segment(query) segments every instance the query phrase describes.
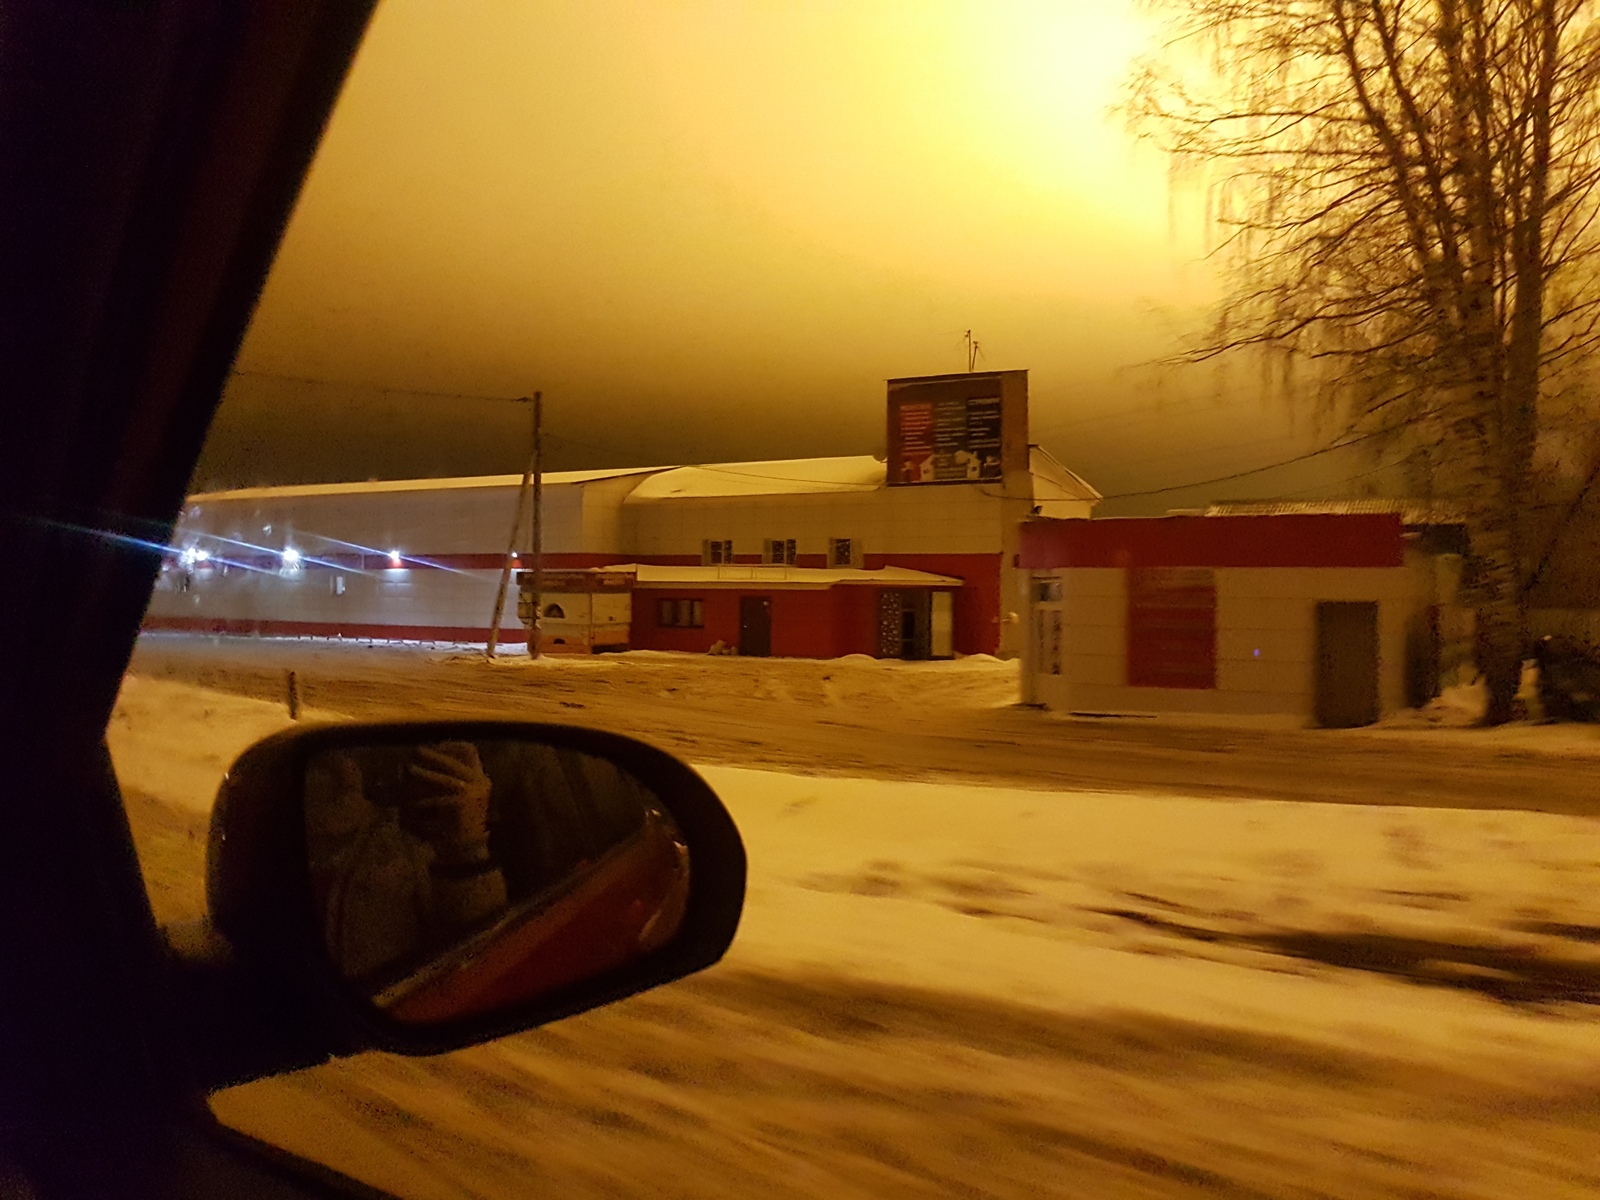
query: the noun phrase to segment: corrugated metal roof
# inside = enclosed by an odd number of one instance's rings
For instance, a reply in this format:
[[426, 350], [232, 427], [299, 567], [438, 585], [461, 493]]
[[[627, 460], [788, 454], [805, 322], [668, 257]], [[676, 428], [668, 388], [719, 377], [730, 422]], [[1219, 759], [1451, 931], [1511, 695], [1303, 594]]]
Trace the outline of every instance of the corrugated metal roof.
[[795, 494], [831, 494], [872, 491], [885, 487], [886, 467], [883, 461], [867, 455], [685, 466], [663, 471], [642, 482], [627, 498], [626, 503], [645, 503], [684, 498]]
[[[1466, 522], [1460, 511], [1440, 503], [1421, 500], [1368, 497], [1364, 498], [1311, 500], [1280, 500], [1221, 502], [1208, 505], [1200, 514], [1207, 516], [1400, 514], [1403, 526], [1462, 525]], [[1189, 513], [1196, 510], [1174, 510]]]
[[[285, 499], [326, 495], [350, 495], [508, 487], [519, 487], [522, 478], [520, 474], [483, 476], [308, 484], [247, 488], [194, 494], [188, 497], [187, 503], [254, 500]], [[543, 486], [583, 483], [673, 470], [672, 466], [578, 471], [543, 472]]]

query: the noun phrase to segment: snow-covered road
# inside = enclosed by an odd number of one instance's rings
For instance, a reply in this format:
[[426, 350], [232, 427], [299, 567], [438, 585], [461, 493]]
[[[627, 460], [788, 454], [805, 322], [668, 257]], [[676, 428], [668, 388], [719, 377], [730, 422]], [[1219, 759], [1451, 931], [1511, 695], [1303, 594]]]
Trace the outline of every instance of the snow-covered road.
[[[1335, 805], [896, 782], [705, 765], [703, 772], [735, 814], [751, 855], [747, 916], [727, 962], [699, 977], [548, 1029], [425, 1063], [374, 1055], [226, 1092], [216, 1103], [225, 1119], [408, 1195], [899, 1195], [1582, 1196], [1600, 1192], [1600, 820], [1525, 812]], [[202, 817], [227, 759], [286, 720], [280, 706], [165, 681], [130, 678], [109, 735], [158, 905], [169, 918], [194, 911]]]

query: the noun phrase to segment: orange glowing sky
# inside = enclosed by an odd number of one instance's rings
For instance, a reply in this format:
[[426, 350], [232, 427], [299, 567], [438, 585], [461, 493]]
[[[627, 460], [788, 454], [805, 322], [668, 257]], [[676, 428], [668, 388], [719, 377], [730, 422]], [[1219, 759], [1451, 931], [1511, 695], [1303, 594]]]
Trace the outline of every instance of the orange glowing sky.
[[[1167, 162], [1107, 111], [1154, 28], [1126, 0], [854, 0], [775, 3], [384, 0], [353, 70], [271, 276], [198, 480], [207, 483], [518, 469], [526, 434], [511, 407], [422, 393], [506, 396], [544, 390], [555, 467], [882, 452], [884, 379], [964, 368], [963, 330], [972, 328], [984, 351], [979, 367], [1031, 369], [1032, 436], [1108, 493], [1199, 479], [1283, 459], [1310, 446], [1315, 423], [1255, 396], [1252, 379], [1156, 371], [1144, 364], [1174, 348], [1214, 296], [1200, 189], [1170, 184]], [[1212, 492], [1237, 496], [1305, 484], [1282, 470]], [[1173, 493], [1155, 504], [1193, 502], [1198, 494]]]

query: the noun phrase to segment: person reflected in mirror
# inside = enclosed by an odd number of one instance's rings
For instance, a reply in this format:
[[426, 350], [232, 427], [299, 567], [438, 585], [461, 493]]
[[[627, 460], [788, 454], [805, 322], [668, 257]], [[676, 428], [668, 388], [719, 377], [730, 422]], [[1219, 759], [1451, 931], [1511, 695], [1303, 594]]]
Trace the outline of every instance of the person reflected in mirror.
[[394, 804], [376, 802], [355, 753], [336, 751], [318, 756], [308, 767], [305, 798], [309, 861], [328, 950], [346, 978], [371, 987], [443, 950], [503, 912], [507, 904], [505, 877], [490, 849], [487, 825], [492, 785], [473, 743], [449, 742], [403, 750], [405, 787]]
[[659, 803], [629, 772], [596, 755], [536, 743], [508, 741], [483, 746], [489, 773], [499, 781], [489, 823], [513, 902], [561, 888], [635, 834]]

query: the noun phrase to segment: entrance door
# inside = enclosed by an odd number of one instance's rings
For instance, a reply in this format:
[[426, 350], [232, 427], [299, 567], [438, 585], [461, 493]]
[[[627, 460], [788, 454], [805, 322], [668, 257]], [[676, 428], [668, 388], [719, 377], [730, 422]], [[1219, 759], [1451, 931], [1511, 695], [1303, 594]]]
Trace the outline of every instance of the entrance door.
[[739, 652], [741, 656], [771, 656], [771, 598], [767, 596], [741, 596], [740, 601], [740, 629]]
[[932, 593], [924, 589], [902, 591], [902, 605], [900, 650], [899, 657], [908, 660], [921, 660], [931, 657], [932, 627]]
[[953, 593], [948, 591], [931, 592], [931, 612], [930, 657], [945, 659], [954, 657]]
[[1378, 606], [1376, 602], [1318, 602], [1316, 612], [1316, 665], [1314, 707], [1316, 722], [1323, 727], [1344, 728], [1373, 724], [1379, 716], [1379, 669]]
[[879, 593], [879, 656], [884, 658], [925, 659], [931, 657], [933, 637], [933, 594], [926, 589], [908, 590], [886, 589]]

